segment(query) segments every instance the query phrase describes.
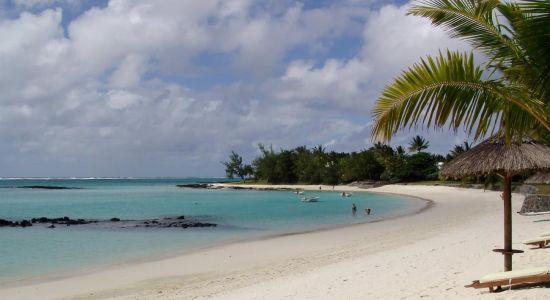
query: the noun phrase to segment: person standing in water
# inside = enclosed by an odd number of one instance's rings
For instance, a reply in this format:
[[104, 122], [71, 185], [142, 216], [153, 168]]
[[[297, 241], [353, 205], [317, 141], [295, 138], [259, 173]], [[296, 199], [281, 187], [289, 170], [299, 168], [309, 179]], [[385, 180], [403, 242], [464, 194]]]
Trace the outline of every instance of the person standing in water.
[[352, 215], [355, 216], [357, 211], [357, 208], [354, 202], [352, 205]]

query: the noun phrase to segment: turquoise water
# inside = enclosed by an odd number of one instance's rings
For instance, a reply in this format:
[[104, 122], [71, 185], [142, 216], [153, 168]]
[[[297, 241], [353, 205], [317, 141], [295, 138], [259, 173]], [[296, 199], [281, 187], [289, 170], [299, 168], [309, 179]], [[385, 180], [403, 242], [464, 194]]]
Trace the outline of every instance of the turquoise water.
[[[129, 220], [174, 217], [182, 215], [195, 217], [219, 224], [217, 228], [190, 228], [185, 230], [178, 228], [116, 228], [101, 226], [58, 226], [54, 230], [38, 225], [28, 228], [0, 228], [0, 281], [9, 281], [49, 273], [129, 261], [135, 259], [177, 251], [182, 252], [237, 239], [261, 237], [276, 234], [305, 231], [382, 219], [418, 209], [424, 204], [403, 197], [365, 193], [357, 193], [349, 198], [342, 198], [337, 192], [305, 192], [310, 196], [320, 196], [320, 203], [302, 203], [298, 195], [288, 191], [250, 191], [187, 189], [177, 188], [176, 184], [220, 180], [216, 179], [37, 179], [0, 180], [0, 219], [17, 220], [35, 217], [63, 217], [93, 219], [109, 219], [113, 217]], [[73, 187], [81, 189], [58, 190], [18, 189], [14, 186], [47, 185]], [[351, 213], [351, 203], [356, 203], [359, 211], [355, 217]], [[368, 217], [361, 213], [367, 206], [374, 212]]]

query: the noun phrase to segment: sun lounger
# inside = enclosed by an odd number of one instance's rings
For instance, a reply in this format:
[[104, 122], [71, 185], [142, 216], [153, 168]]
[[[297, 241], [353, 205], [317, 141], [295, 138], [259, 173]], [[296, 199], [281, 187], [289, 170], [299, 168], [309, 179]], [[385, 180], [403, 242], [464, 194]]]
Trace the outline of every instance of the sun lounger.
[[550, 232], [546, 232], [539, 235], [542, 237], [549, 236], [550, 236]]
[[539, 246], [539, 248], [543, 248], [545, 245], [550, 244], [550, 236], [544, 236], [540, 237], [524, 241], [523, 240], [523, 244], [528, 245]]
[[502, 286], [511, 286], [519, 284], [550, 282], [550, 268], [544, 267], [540, 268], [536, 268], [513, 271], [495, 273], [486, 275], [464, 287], [483, 288], [489, 288], [489, 292], [494, 292], [496, 286], [499, 291]]

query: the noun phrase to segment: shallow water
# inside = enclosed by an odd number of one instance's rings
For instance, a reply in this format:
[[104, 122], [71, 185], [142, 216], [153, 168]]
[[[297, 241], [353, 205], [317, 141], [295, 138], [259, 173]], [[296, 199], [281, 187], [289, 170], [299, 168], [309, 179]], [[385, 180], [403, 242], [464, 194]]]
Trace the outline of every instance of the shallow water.
[[[337, 192], [305, 192], [309, 196], [320, 196], [320, 202], [306, 203], [300, 201], [300, 196], [288, 191], [269, 191], [182, 189], [174, 185], [202, 181], [216, 181], [216, 179], [76, 179], [20, 180], [0, 180], [0, 219], [18, 220], [36, 217], [63, 217], [93, 219], [108, 219], [115, 217], [122, 219], [145, 219], [184, 216], [194, 217], [218, 224], [217, 228], [116, 228], [90, 225], [68, 226], [58, 225], [54, 230], [42, 225], [36, 225], [30, 228], [0, 228], [0, 282], [49, 273], [128, 261], [134, 259], [177, 251], [185, 251], [238, 239], [259, 237], [277, 234], [305, 231], [382, 219], [420, 209], [424, 204], [404, 197], [366, 193], [355, 193], [351, 198], [342, 198]], [[14, 186], [45, 185], [73, 187], [81, 189], [58, 190], [19, 189]], [[355, 217], [351, 212], [352, 202], [360, 209]], [[372, 209], [372, 215], [366, 216], [361, 212], [367, 207]]]

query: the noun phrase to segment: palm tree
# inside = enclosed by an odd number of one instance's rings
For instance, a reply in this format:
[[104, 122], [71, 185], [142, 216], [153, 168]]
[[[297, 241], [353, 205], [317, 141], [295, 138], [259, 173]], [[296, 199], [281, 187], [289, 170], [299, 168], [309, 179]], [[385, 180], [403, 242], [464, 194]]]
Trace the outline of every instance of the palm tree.
[[396, 151], [395, 151], [397, 155], [402, 156], [406, 155], [405, 154], [405, 151], [403, 147], [401, 146], [397, 146], [396, 149]]
[[[550, 128], [550, 0], [524, 0], [514, 3], [497, 0], [424, 0], [409, 10], [409, 14], [429, 18], [434, 25], [444, 27], [451, 36], [464, 40], [489, 60], [485, 63], [476, 66], [473, 54], [447, 50], [434, 57], [429, 56], [404, 71], [391, 85], [387, 86], [373, 109], [374, 124], [373, 136], [387, 141], [400, 129], [420, 126], [433, 127], [448, 126], [455, 130], [462, 127], [477, 140], [483, 137], [496, 133], [505, 137], [505, 142], [521, 142], [525, 134], [537, 139], [549, 138]], [[512, 241], [511, 230], [511, 175], [502, 175], [504, 182], [503, 198], [505, 215], [505, 271], [511, 270]]]
[[418, 135], [414, 137], [409, 144], [409, 148], [408, 148], [410, 152], [416, 152], [418, 153], [428, 148], [429, 146], [429, 142], [427, 141], [422, 137]]
[[418, 126], [433, 127], [449, 127], [456, 130], [462, 127], [477, 140], [496, 133], [503, 134], [508, 142], [519, 139], [524, 135], [529, 135], [536, 139], [548, 139], [550, 130], [550, 0], [526, 0], [516, 3], [494, 0], [424, 0], [409, 10], [408, 14], [429, 18], [434, 25], [444, 27], [451, 37], [463, 39], [489, 59], [486, 63], [476, 65], [473, 54], [447, 50], [421, 60], [402, 73], [391, 85], [387, 86], [375, 105], [373, 112], [374, 121], [373, 136], [380, 140], [389, 140], [399, 130]]
[[455, 145], [453, 149], [453, 150], [450, 151], [450, 156], [454, 158], [455, 157], [471, 149], [471, 143], [469, 143], [466, 141], [461, 145]]

